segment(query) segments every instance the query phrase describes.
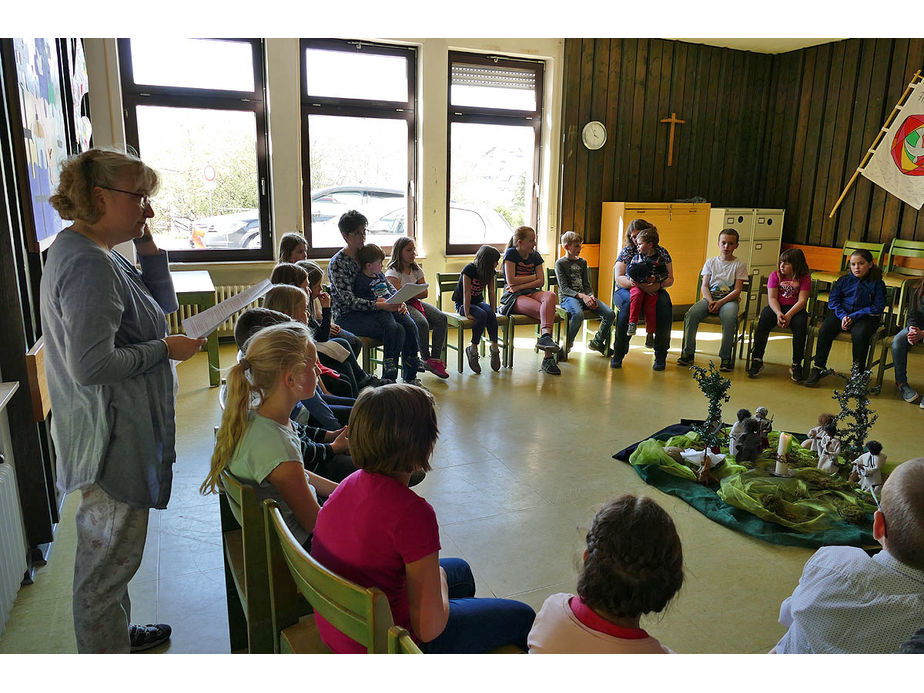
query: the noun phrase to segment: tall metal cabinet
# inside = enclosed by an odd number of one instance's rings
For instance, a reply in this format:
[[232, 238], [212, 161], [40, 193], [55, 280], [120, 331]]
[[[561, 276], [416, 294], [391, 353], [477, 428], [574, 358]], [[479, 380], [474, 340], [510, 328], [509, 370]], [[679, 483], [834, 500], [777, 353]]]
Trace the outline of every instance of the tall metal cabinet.
[[739, 247], [734, 255], [747, 263], [751, 277], [751, 315], [755, 312], [761, 281], [776, 269], [780, 250], [784, 216], [784, 209], [736, 208], [712, 208], [710, 214], [708, 237], [707, 256], [718, 254], [718, 238], [723, 228], [734, 228], [739, 233]]
[[613, 267], [624, 242], [625, 230], [629, 223], [636, 218], [643, 218], [657, 227], [661, 244], [671, 255], [675, 284], [667, 290], [675, 307], [692, 305], [695, 301], [697, 280], [706, 256], [710, 205], [706, 203], [650, 203], [604, 202], [602, 208], [599, 271], [597, 295], [608, 303], [612, 298], [613, 282]]

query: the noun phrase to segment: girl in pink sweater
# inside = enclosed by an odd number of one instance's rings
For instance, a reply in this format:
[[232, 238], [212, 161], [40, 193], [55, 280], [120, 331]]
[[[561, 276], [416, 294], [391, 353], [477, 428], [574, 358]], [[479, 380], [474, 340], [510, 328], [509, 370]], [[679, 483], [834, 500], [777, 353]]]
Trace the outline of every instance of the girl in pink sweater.
[[608, 502], [598, 512], [588, 533], [583, 568], [577, 584], [577, 595], [561, 593], [550, 596], [544, 603], [528, 636], [529, 653], [600, 654], [673, 653], [639, 626], [642, 614], [662, 611], [680, 588], [683, 580], [683, 561], [680, 540], [670, 516], [651, 499], [624, 494]]

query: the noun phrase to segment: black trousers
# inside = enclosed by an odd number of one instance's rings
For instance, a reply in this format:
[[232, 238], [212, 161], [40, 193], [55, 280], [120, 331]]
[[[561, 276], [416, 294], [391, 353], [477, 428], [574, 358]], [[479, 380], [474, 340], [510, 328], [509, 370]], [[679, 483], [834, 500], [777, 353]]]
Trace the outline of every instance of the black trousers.
[[[871, 340], [878, 326], [880, 318], [876, 316], [863, 316], [852, 324], [849, 331], [852, 339], [852, 354], [853, 362], [861, 362], [865, 364]], [[829, 310], [818, 332], [818, 338], [814, 358], [814, 365], [821, 369], [826, 368], [827, 360], [835, 337], [842, 332], [841, 321], [834, 312]]]
[[[752, 358], [762, 360], [764, 355], [770, 331], [777, 326], [776, 314], [770, 306], [765, 306], [760, 315], [754, 337], [754, 344], [752, 352]], [[803, 310], [791, 317], [789, 325], [793, 335], [792, 354], [792, 364], [800, 364], [804, 357], [808, 320], [807, 312]]]

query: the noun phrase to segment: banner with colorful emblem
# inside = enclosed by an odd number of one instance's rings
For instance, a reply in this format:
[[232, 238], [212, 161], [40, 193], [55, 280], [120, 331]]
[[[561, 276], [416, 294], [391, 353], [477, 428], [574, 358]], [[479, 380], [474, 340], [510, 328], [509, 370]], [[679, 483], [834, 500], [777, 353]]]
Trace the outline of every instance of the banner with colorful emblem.
[[899, 111], [866, 167], [862, 170], [862, 175], [892, 194], [919, 210], [924, 204], [924, 82], [918, 82]]

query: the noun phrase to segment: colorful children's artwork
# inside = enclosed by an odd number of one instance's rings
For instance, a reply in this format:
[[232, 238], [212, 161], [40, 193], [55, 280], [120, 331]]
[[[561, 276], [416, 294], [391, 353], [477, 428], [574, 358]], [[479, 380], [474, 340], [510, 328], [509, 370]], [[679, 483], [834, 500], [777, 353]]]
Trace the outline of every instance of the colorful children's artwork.
[[34, 222], [34, 239], [39, 249], [44, 250], [50, 245], [54, 237], [65, 225], [49, 202], [49, 197], [57, 187], [60, 165], [68, 155], [68, 149], [58, 64], [58, 52], [54, 39], [14, 39], [13, 40], [29, 188]]

